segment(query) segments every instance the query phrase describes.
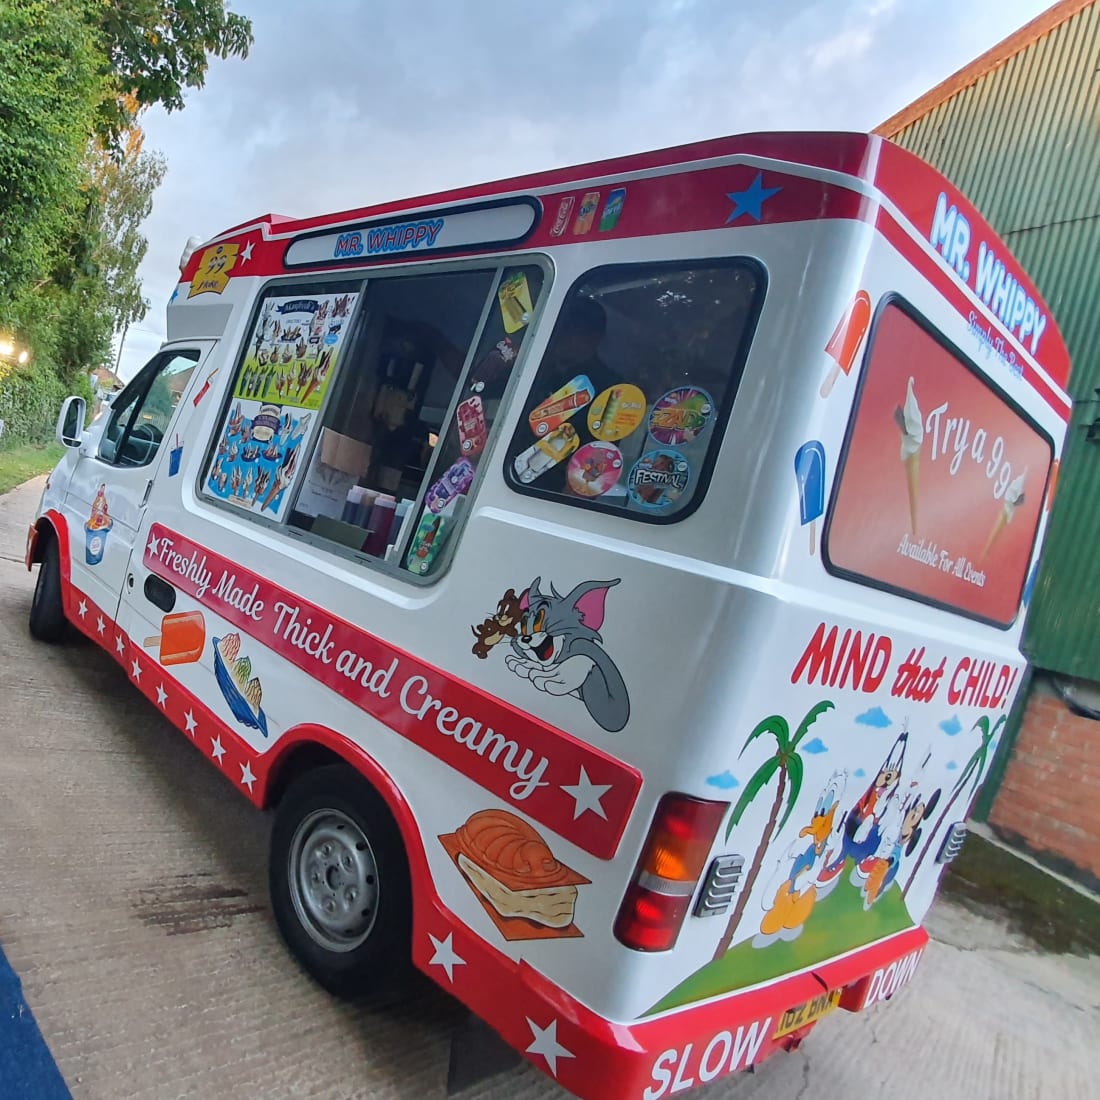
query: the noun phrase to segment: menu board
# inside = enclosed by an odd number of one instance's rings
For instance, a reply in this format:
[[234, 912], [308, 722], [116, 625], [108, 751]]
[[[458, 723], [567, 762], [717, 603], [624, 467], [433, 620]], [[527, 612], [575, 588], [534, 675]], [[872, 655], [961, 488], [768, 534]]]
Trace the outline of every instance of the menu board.
[[263, 301], [237, 373], [232, 394], [206, 478], [206, 492], [236, 506], [277, 520], [282, 518], [305, 463], [304, 457], [320, 424], [319, 410], [330, 382], [354, 312], [359, 291], [351, 290], [332, 293], [273, 295]]
[[879, 315], [863, 375], [825, 537], [826, 558], [834, 570], [1001, 626], [1011, 625], [1016, 616], [1042, 510], [1053, 455], [1050, 440], [898, 304], [891, 304]]

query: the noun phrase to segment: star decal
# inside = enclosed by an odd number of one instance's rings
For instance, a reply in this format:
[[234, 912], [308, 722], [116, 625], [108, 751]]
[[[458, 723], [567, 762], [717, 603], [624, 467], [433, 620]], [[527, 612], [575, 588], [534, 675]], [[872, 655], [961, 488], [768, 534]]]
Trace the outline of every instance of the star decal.
[[123, 637], [121, 634], [116, 637], [116, 650], [120, 655], [125, 653], [125, 642]]
[[584, 812], [591, 811], [601, 818], [607, 821], [607, 815], [601, 803], [601, 799], [611, 787], [611, 784], [598, 785], [591, 782], [585, 768], [581, 765], [580, 773], [577, 783], [572, 785], [562, 785], [561, 789], [576, 801], [572, 820], [577, 820]]
[[157, 702], [162, 708], [166, 707], [167, 696], [162, 684], [157, 687]]
[[168, 303], [171, 304], [175, 301], [178, 296], [179, 292], [179, 286], [177, 285], [172, 294]]
[[449, 980], [453, 983], [455, 966], [466, 965], [466, 961], [457, 955], [453, 947], [453, 933], [449, 933], [443, 940], [438, 940], [429, 933], [429, 937], [435, 950], [433, 955], [428, 964], [442, 966]]
[[240, 265], [242, 266], [252, 258], [252, 255], [254, 244], [251, 240], [246, 241], [246, 242], [240, 258]]
[[86, 600], [82, 599], [81, 600], [78, 606], [78, 614], [81, 619], [85, 618], [88, 608]]
[[195, 731], [197, 724], [195, 719], [191, 710], [189, 709], [185, 716], [185, 723], [186, 731], [190, 736], [194, 737]]
[[142, 670], [136, 658], [131, 664], [132, 674], [135, 680], [140, 681], [140, 678]]
[[253, 785], [256, 779], [250, 768], [250, 763], [246, 761], [241, 766], [242, 773], [241, 784], [247, 786], [250, 792], [253, 793]]
[[153, 557], [159, 556], [159, 550], [160, 540], [157, 538], [151, 535], [147, 548], [147, 554]]
[[220, 735], [212, 740], [212, 756], [218, 760], [220, 765], [223, 756], [225, 755], [225, 750], [220, 740]]
[[779, 192], [782, 188], [764, 188], [762, 181], [762, 172], [758, 172], [751, 185], [745, 190], [726, 194], [734, 204], [734, 209], [727, 219], [725, 224], [729, 224], [746, 214], [759, 223], [762, 219], [762, 206], [765, 201]]
[[544, 1029], [539, 1027], [529, 1018], [525, 1019], [534, 1036], [533, 1041], [526, 1049], [526, 1053], [541, 1055], [546, 1061], [552, 1075], [556, 1078], [557, 1074], [557, 1062], [559, 1058], [575, 1058], [574, 1054], [558, 1043], [556, 1035], [557, 1025], [557, 1019], [552, 1020], [550, 1024]]
[[97, 622], [97, 632], [101, 635], [103, 635], [105, 631], [105, 622], [102, 616], [99, 616]]

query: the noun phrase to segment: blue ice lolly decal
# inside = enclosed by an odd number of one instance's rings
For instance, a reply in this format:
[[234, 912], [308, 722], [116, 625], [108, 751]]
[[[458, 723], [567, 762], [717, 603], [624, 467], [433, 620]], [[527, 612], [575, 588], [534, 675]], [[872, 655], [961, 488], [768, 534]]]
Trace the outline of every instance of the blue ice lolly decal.
[[795, 454], [794, 468], [799, 490], [800, 504], [800, 521], [803, 526], [810, 524], [810, 551], [812, 556], [816, 550], [816, 520], [821, 517], [824, 511], [825, 477], [825, 455], [824, 448], [820, 441], [812, 440], [802, 445]]

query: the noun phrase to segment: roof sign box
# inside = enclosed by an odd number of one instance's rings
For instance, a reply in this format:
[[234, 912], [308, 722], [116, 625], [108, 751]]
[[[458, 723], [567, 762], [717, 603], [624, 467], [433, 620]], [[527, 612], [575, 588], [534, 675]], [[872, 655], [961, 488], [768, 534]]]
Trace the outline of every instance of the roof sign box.
[[541, 206], [532, 198], [522, 198], [458, 209], [429, 211], [418, 217], [350, 225], [298, 237], [287, 247], [284, 263], [289, 268], [349, 262], [360, 264], [374, 257], [393, 257], [403, 254], [448, 252], [518, 243], [527, 237], [537, 225], [541, 215]]

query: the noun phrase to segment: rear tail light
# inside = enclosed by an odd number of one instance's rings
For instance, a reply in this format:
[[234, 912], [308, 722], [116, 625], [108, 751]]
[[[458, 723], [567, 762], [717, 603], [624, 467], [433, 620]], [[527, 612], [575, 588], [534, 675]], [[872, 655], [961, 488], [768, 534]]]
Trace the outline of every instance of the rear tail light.
[[666, 951], [674, 946], [720, 825], [729, 807], [729, 803], [704, 800], [681, 794], [666, 794], [660, 801], [633, 878], [620, 907], [614, 926], [615, 937], [626, 946], [639, 951]]

